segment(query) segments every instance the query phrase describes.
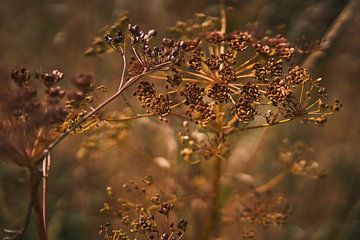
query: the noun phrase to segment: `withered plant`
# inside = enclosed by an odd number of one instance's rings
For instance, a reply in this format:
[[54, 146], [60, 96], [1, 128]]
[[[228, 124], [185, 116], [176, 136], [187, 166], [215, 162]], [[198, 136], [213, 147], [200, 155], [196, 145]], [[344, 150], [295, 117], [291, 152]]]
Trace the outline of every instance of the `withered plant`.
[[[254, 228], [258, 225], [264, 226], [285, 224], [289, 210], [288, 205], [282, 196], [274, 196], [267, 192], [289, 173], [319, 177], [317, 162], [309, 162], [296, 157], [295, 150], [289, 150], [279, 156], [285, 168], [278, 176], [263, 185], [253, 188], [247, 193], [235, 193], [225, 206], [221, 199], [222, 193], [221, 178], [224, 174], [224, 169], [238, 139], [244, 131], [283, 124], [298, 120], [304, 123], [313, 123], [320, 126], [325, 124], [328, 117], [339, 110], [341, 105], [337, 99], [328, 104], [326, 89], [321, 86], [321, 78], [312, 75], [307, 67], [316, 60], [319, 48], [314, 52], [294, 46], [282, 35], [263, 35], [248, 31], [227, 32], [225, 1], [221, 1], [220, 18], [197, 14], [194, 20], [179, 22], [170, 30], [179, 36], [175, 39], [165, 38], [158, 40], [156, 30], [142, 31], [138, 25], [128, 24], [129, 18], [124, 14], [112, 25], [104, 28], [102, 37], [97, 38], [85, 54], [89, 56], [113, 53], [120, 55], [122, 66], [117, 88], [108, 90], [103, 85], [96, 85], [92, 75], [83, 74], [75, 77], [72, 81], [76, 90], [67, 94], [58, 84], [65, 75], [56, 69], [48, 73], [38, 72], [33, 80], [29, 71], [24, 68], [12, 71], [10, 77], [16, 90], [2, 96], [2, 100], [1, 147], [8, 151], [10, 160], [28, 170], [31, 185], [29, 210], [23, 227], [18, 231], [12, 231], [8, 239], [24, 239], [26, 229], [30, 219], [31, 209], [35, 212], [39, 239], [47, 239], [46, 222], [46, 180], [50, 166], [50, 152], [67, 136], [100, 126], [116, 124], [134, 119], [154, 117], [173, 126], [181, 120], [179, 136], [180, 154], [186, 164], [182, 168], [202, 168], [204, 162], [212, 165], [211, 189], [206, 202], [209, 209], [207, 219], [197, 231], [201, 233], [197, 239], [215, 239], [221, 236], [221, 229], [224, 224], [246, 222], [243, 239], [253, 239], [255, 235]], [[168, 217], [174, 200], [164, 201], [150, 196], [148, 191], [131, 182], [127, 186], [133, 187], [146, 200], [141, 204], [115, 198], [112, 188], [107, 188], [109, 197], [116, 200], [126, 211], [119, 211], [108, 204], [100, 211], [115, 215], [126, 228], [118, 227], [113, 222], [101, 227], [100, 234], [106, 239], [135, 239], [140, 236], [144, 239], [176, 239], [187, 238], [184, 234], [188, 224], [186, 220], [175, 222]], [[102, 109], [133, 86], [133, 97], [138, 100], [144, 111], [138, 112], [132, 107], [129, 115], [105, 113]], [[324, 40], [331, 41], [344, 20], [330, 29]], [[107, 91], [112, 94], [102, 101], [97, 91]], [[158, 214], [166, 216], [160, 225], [153, 211], [158, 208]], [[40, 94], [39, 82], [44, 86], [44, 93]], [[146, 185], [151, 185], [148, 179], [144, 181]], [[239, 211], [226, 210], [231, 207]], [[230, 211], [239, 215], [228, 215]]]
[[[146, 81], [142, 80], [138, 83], [133, 95], [138, 99], [141, 107], [145, 109], [144, 113], [126, 117], [115, 118], [106, 116], [102, 119], [109, 122], [119, 122], [131, 119], [155, 116], [161, 121], [170, 122], [173, 117], [183, 119], [183, 129], [179, 133], [179, 140], [182, 147], [180, 153], [184, 161], [192, 165], [200, 164], [204, 161], [209, 161], [213, 164], [211, 201], [207, 203], [210, 207], [208, 222], [202, 226], [202, 240], [219, 236], [223, 219], [234, 218], [222, 213], [226, 207], [221, 202], [221, 189], [220, 179], [225, 165], [234, 145], [242, 131], [284, 124], [297, 119], [304, 123], [311, 122], [317, 125], [322, 125], [327, 121], [327, 117], [340, 109], [341, 105], [337, 99], [330, 105], [326, 103], [326, 89], [320, 86], [321, 78], [315, 78], [300, 63], [308, 51], [294, 46], [284, 36], [259, 36], [254, 33], [243, 31], [226, 32], [225, 10], [223, 7], [221, 19], [213, 18], [200, 14], [195, 15], [195, 20], [179, 23], [170, 30], [179, 34], [183, 48], [181, 56], [177, 62], [164, 71], [155, 71], [149, 74]], [[250, 195], [258, 199], [260, 194], [265, 193], [291, 172], [299, 175], [309, 175], [307, 170], [317, 169], [317, 162], [309, 166], [303, 161], [285, 164], [284, 172], [259, 189], [254, 189]], [[252, 224], [279, 225], [286, 221], [287, 212], [283, 210], [279, 212], [252, 212], [247, 208], [248, 214], [242, 213], [235, 219], [245, 219]], [[113, 32], [115, 25], [106, 35], [102, 44], [106, 43], [114, 50], [121, 53], [128, 42], [116, 40], [118, 36], [124, 36], [123, 32]], [[135, 51], [130, 63], [132, 75], [140, 72], [149, 64], [148, 56]], [[130, 47], [134, 49], [133, 33], [137, 33], [140, 39], [152, 34], [139, 31], [137, 26], [129, 25], [130, 39]], [[107, 51], [96, 52], [94, 47], [86, 53], [100, 54]], [[154, 48], [148, 52], [155, 57], [158, 49]], [[252, 234], [246, 233], [243, 238], [251, 239]], [[195, 131], [205, 137], [194, 136]], [[230, 204], [241, 204], [238, 200]], [[163, 38], [163, 42], [171, 41]], [[98, 40], [95, 45], [100, 45]]]

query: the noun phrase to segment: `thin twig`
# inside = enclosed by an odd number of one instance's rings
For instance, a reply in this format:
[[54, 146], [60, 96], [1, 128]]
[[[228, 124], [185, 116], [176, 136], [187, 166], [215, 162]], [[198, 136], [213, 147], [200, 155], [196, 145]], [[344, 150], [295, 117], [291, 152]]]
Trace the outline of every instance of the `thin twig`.
[[276, 186], [287, 176], [288, 172], [286, 171], [282, 171], [277, 175], [266, 183], [255, 188], [255, 191], [259, 193], [263, 193], [268, 191]]
[[142, 60], [137, 51], [135, 47], [132, 46], [132, 50], [135, 56], [142, 66], [143, 67], [145, 68], [145, 66]]
[[[225, 0], [221, 0], [220, 13], [221, 28], [220, 30], [222, 34], [225, 34], [226, 32], [227, 23], [226, 22], [227, 18], [226, 20], [226, 9]], [[220, 54], [224, 54], [225, 52], [225, 47], [223, 43], [220, 48]]]
[[[282, 124], [287, 123], [295, 119], [296, 118], [287, 118], [289, 119], [280, 120], [276, 122], [269, 124], [268, 123], [259, 125], [252, 126], [241, 128], [237, 128], [227, 126], [222, 129], [225, 130], [226, 134], [227, 135], [240, 132], [247, 130], [251, 130], [256, 129], [268, 127]], [[227, 130], [228, 129], [230, 130]]]
[[356, 10], [356, 5], [358, 2], [358, 0], [350, 0], [343, 9], [330, 27], [325, 34], [322, 39], [325, 43], [325, 44], [324, 48], [318, 51], [316, 51], [309, 55], [306, 59], [302, 64], [304, 68], [309, 69], [314, 66], [315, 66], [316, 61], [320, 59], [324, 54], [324, 49], [330, 47], [332, 43], [340, 33], [343, 28], [348, 21], [352, 16], [353, 15], [355, 10]]
[[43, 221], [43, 225], [45, 230], [45, 234], [47, 238], [47, 220], [46, 215], [47, 210], [46, 203], [47, 183], [47, 179], [50, 169], [51, 159], [50, 152], [47, 152], [46, 156], [43, 162], [42, 171], [42, 207]]
[[151, 113], [145, 114], [140, 114], [133, 116], [118, 118], [101, 118], [102, 121], [112, 122], [116, 122], [132, 120], [140, 118], [154, 116], [155, 112]]
[[127, 66], [126, 58], [125, 53], [125, 46], [124, 44], [124, 48], [120, 48], [121, 50], [121, 52], [120, 52], [122, 56], [123, 62], [123, 67], [122, 72], [121, 79], [118, 89], [118, 91], [120, 91], [123, 85], [125, 77], [125, 74]]

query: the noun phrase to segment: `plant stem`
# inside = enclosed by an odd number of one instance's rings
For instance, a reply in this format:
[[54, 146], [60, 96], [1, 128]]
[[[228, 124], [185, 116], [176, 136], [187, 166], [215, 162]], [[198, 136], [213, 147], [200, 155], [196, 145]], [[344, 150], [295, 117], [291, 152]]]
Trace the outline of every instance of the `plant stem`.
[[309, 69], [313, 66], [315, 66], [316, 61], [320, 59], [324, 53], [323, 49], [328, 48], [339, 34], [345, 25], [352, 16], [356, 10], [357, 8], [356, 4], [358, 4], [357, 0], [350, 0], [345, 6], [337, 17], [333, 23], [322, 38], [323, 41], [325, 41], [325, 45], [322, 50], [316, 51], [310, 54], [305, 60], [302, 65], [304, 68]]
[[[217, 237], [219, 232], [219, 220], [220, 198], [221, 190], [220, 181], [222, 168], [222, 164], [223, 158], [219, 156], [216, 156], [214, 164], [213, 173], [214, 174], [212, 183], [214, 196], [212, 200], [212, 203], [209, 222], [209, 226], [208, 230], [205, 234], [205, 239], [209, 239], [212, 235], [213, 236]], [[222, 34], [226, 34], [226, 9], [225, 0], [221, 0], [220, 13], [221, 28], [220, 30]], [[218, 123], [219, 132], [222, 132], [223, 117], [221, 116], [222, 112], [219, 104], [217, 111], [218, 113], [217, 119]], [[225, 47], [223, 43], [220, 48], [220, 54], [225, 54]]]
[[213, 173], [214, 174], [213, 179], [213, 184], [212, 182], [213, 188], [214, 196], [212, 199], [212, 204], [210, 216], [210, 222], [209, 227], [210, 231], [209, 231], [213, 237], [218, 237], [219, 231], [219, 211], [221, 203], [220, 202], [221, 189], [220, 182], [221, 175], [222, 169], [222, 159], [218, 157], [217, 156], [214, 160]]
[[221, 0], [220, 18], [221, 24], [221, 31], [222, 33], [226, 33], [226, 23], [227, 25], [226, 20], [227, 22], [226, 15], [226, 9], [225, 0]]
[[255, 188], [254, 191], [246, 193], [238, 198], [238, 202], [239, 201], [243, 200], [253, 195], [253, 192], [262, 193], [269, 191], [282, 182], [289, 173], [287, 170], [283, 170], [278, 174], [265, 183]]
[[31, 177], [31, 187], [33, 195], [32, 207], [34, 211], [35, 217], [35, 221], [37, 228], [38, 235], [40, 240], [47, 240], [46, 232], [45, 227], [42, 210], [42, 203], [41, 205], [42, 200], [40, 196], [39, 186], [41, 182], [41, 177], [37, 175], [32, 174]]
[[[220, 15], [221, 28], [220, 30], [222, 34], [225, 34], [226, 32], [226, 9], [225, 0], [221, 0]], [[220, 54], [224, 54], [225, 52], [225, 47], [223, 43], [220, 48]]]
[[[213, 195], [210, 212], [208, 228], [205, 234], [205, 239], [209, 239], [212, 237], [218, 238], [220, 228], [219, 224], [221, 203], [221, 186], [220, 182], [222, 173], [222, 165], [225, 158], [219, 153], [214, 155], [213, 172], [212, 181]], [[222, 144], [221, 143], [223, 136], [222, 131], [224, 120], [222, 113], [222, 108], [220, 104], [216, 107], [217, 117], [217, 132], [218, 144]]]
[[286, 171], [282, 171], [277, 175], [266, 183], [255, 188], [255, 191], [259, 193], [263, 193], [268, 191], [277, 185], [287, 176], [288, 172]]

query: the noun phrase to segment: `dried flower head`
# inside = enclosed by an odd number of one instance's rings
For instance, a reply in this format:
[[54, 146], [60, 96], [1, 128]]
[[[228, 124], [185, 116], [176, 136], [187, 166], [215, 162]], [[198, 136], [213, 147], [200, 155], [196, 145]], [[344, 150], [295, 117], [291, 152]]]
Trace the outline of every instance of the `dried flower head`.
[[[101, 37], [96, 37], [93, 42], [91, 46], [84, 52], [85, 56], [97, 56], [111, 51], [114, 49], [109, 48], [108, 41], [110, 41], [110, 36], [115, 36], [116, 43], [117, 42], [122, 42], [119, 40], [121, 40], [123, 36], [123, 32], [126, 28], [127, 25], [129, 21], [129, 17], [127, 13], [125, 12], [119, 15], [119, 16], [112, 25], [108, 25], [103, 28], [101, 35]], [[108, 36], [105, 39], [104, 36]]]
[[88, 105], [80, 103], [85, 101], [92, 89], [92, 77], [89, 75], [80, 75], [72, 81], [79, 90], [75, 92], [68, 94], [68, 99], [82, 106], [76, 110], [73, 109], [74, 104], [69, 104], [65, 97], [67, 92], [59, 85], [60, 81], [64, 78], [64, 74], [58, 70], [54, 70], [49, 72], [38, 72], [33, 76], [40, 81], [42, 85], [35, 84], [31, 76], [30, 71], [24, 68], [12, 70], [10, 76], [15, 86], [9, 86], [13, 90], [1, 95], [5, 103], [1, 105], [1, 116], [3, 120], [1, 128], [1, 132], [4, 136], [1, 144], [4, 149], [9, 152], [10, 159], [19, 165], [32, 168], [36, 158], [46, 151], [46, 147], [50, 144], [77, 119], [79, 118]]
[[173, 219], [174, 203], [164, 201], [166, 196], [154, 185], [152, 176], [146, 176], [139, 182], [130, 180], [123, 185], [124, 193], [115, 193], [111, 187], [107, 187], [107, 192], [111, 203], [105, 202], [103, 207], [100, 211], [109, 216], [117, 216], [114, 218], [120, 220], [120, 225], [111, 226], [110, 222], [100, 227], [99, 235], [103, 236], [103, 239], [113, 239], [120, 234], [125, 239], [132, 239], [142, 237], [146, 239], [171, 240], [178, 240], [183, 238], [188, 226], [188, 221], [183, 218], [176, 222]]
[[[326, 123], [327, 116], [332, 114], [341, 107], [340, 103], [335, 107], [322, 107], [327, 91], [319, 85], [319, 79], [314, 79], [307, 70], [298, 65], [291, 65], [290, 61], [295, 55], [301, 53], [283, 37], [279, 35], [274, 37], [268, 36], [260, 38], [248, 32], [234, 32], [226, 35], [215, 31], [208, 31], [201, 34], [194, 48], [184, 48], [183, 55], [179, 56], [177, 63], [170, 69], [171, 73], [165, 77], [156, 73], [150, 75], [156, 80], [164, 80], [172, 86], [172, 91], [167, 92], [168, 87], [166, 83], [162, 90], [160, 84], [153, 85], [154, 91], [160, 92], [166, 96], [166, 102], [174, 103], [163, 112], [169, 114], [177, 109], [189, 117], [189, 119], [203, 126], [215, 127], [216, 121], [221, 115], [222, 121], [228, 122], [222, 127], [227, 134], [244, 124], [249, 125], [256, 120], [262, 120], [268, 125], [276, 124], [290, 121], [297, 118], [304, 122], [311, 121], [318, 125]], [[133, 33], [148, 39], [147, 35], [139, 32], [134, 27]], [[183, 44], [190, 47], [192, 41], [188, 41]], [[222, 110], [217, 113], [215, 108]], [[153, 113], [156, 114], [155, 107]]]
[[242, 239], [256, 239], [256, 230], [260, 228], [276, 227], [280, 227], [286, 224], [288, 218], [291, 213], [290, 207], [285, 197], [281, 194], [276, 194], [269, 191], [263, 192], [259, 192], [255, 189], [251, 189], [247, 196], [240, 198], [236, 198], [236, 202], [230, 204], [232, 211], [228, 206], [224, 211], [224, 219], [237, 224], [241, 223]]

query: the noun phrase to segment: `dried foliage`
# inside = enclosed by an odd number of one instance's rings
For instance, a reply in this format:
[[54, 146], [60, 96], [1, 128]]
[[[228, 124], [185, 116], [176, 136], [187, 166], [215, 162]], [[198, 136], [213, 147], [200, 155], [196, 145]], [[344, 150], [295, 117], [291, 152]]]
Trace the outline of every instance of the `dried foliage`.
[[[42, 189], [46, 194], [46, 179], [50, 166], [48, 153], [70, 134], [94, 130], [92, 135], [83, 142], [78, 152], [78, 159], [89, 159], [92, 154], [126, 141], [128, 137], [129, 120], [156, 117], [161, 122], [169, 123], [178, 133], [180, 149], [179, 155], [186, 164], [179, 164], [179, 169], [171, 171], [173, 178], [179, 180], [179, 191], [193, 190], [197, 184], [186, 179], [181, 174], [193, 168], [210, 188], [205, 202], [201, 196], [190, 197], [203, 201], [208, 211], [201, 229], [194, 230], [202, 233], [198, 239], [216, 239], [227, 235], [222, 230], [223, 224], [243, 224], [240, 231], [243, 239], [254, 239], [258, 227], [283, 226], [289, 216], [289, 205], [283, 196], [269, 191], [289, 174], [319, 178], [325, 176], [316, 161], [307, 160], [306, 153], [309, 149], [306, 145], [298, 143], [292, 146], [284, 140], [279, 157], [283, 168], [279, 175], [262, 185], [253, 187], [247, 192], [238, 194], [235, 186], [228, 190], [229, 194], [224, 197], [222, 179], [227, 161], [237, 141], [237, 135], [246, 130], [264, 128], [297, 120], [303, 123], [310, 122], [320, 126], [327, 122], [328, 117], [341, 109], [339, 100], [328, 103], [326, 89], [321, 86], [321, 78], [314, 76], [299, 63], [311, 50], [293, 45], [283, 35], [260, 35], [254, 32], [238, 30], [227, 34], [225, 8], [223, 4], [220, 18], [199, 14], [186, 22], [178, 22], [171, 29], [177, 39], [165, 38], [157, 39], [158, 32], [152, 29], [147, 31], [141, 30], [138, 25], [129, 24], [128, 14], [123, 14], [111, 25], [105, 27], [102, 33], [85, 53], [86, 56], [98, 56], [108, 53], [116, 53], [122, 58], [121, 76], [116, 90], [108, 90], [102, 85], [96, 86], [92, 74], [81, 74], [71, 79], [74, 90], [67, 93], [58, 85], [65, 76], [61, 71], [37, 72], [34, 79], [28, 70], [24, 68], [13, 70], [10, 75], [13, 90], [1, 96], [1, 148], [6, 150], [12, 161], [28, 170], [31, 181], [37, 183], [32, 185], [32, 195], [38, 195], [40, 180], [44, 182]], [[111, 187], [107, 187], [108, 198], [100, 212], [106, 214], [109, 222], [100, 227], [99, 234], [103, 239], [149, 239], [173, 240], [185, 238], [189, 220], [175, 218], [174, 206], [177, 200], [167, 198], [167, 193], [154, 186], [152, 177], [146, 176], [141, 182], [131, 181], [123, 185], [123, 192], [119, 193]], [[37, 221], [40, 240], [47, 239], [46, 224], [46, 199], [44, 194], [41, 202], [39, 197], [31, 198], [30, 207], [38, 214]], [[131, 91], [142, 110], [137, 110], [123, 97], [129, 109], [116, 112], [105, 112], [103, 108], [126, 91]], [[23, 239], [27, 222], [15, 238]], [[109, 92], [111, 96], [98, 97], [99, 93]], [[209, 165], [212, 170], [201, 171]]]

